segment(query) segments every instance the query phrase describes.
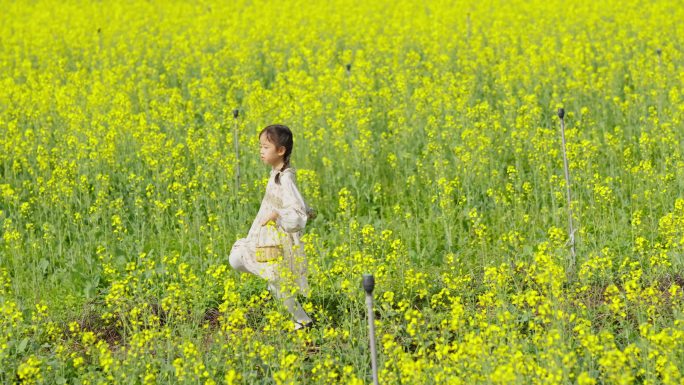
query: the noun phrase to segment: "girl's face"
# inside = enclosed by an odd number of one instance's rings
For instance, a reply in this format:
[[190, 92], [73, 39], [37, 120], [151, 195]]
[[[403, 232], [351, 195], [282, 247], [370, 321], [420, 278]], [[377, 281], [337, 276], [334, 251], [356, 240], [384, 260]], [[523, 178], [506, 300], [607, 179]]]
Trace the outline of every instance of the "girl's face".
[[273, 166], [279, 165], [282, 161], [286, 150], [284, 146], [278, 146], [268, 140], [267, 136], [264, 132], [259, 138], [260, 144], [260, 157], [262, 161], [266, 164]]

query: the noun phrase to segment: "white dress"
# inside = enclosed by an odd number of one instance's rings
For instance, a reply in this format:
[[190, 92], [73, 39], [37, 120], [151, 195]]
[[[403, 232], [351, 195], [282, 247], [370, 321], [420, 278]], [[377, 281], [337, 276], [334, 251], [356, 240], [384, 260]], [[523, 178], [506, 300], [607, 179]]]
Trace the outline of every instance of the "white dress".
[[[239, 271], [252, 273], [267, 280], [271, 289], [275, 289], [276, 296], [282, 298], [291, 296], [281, 294], [281, 287], [292, 278], [294, 288], [307, 297], [310, 291], [307, 279], [307, 261], [302, 240], [303, 231], [307, 222], [309, 209], [296, 185], [296, 174], [294, 169], [288, 168], [280, 173], [280, 184], [275, 183], [275, 177], [279, 172], [276, 168], [272, 170], [266, 187], [266, 191], [259, 210], [250, 228], [247, 237], [237, 240], [232, 247], [230, 257], [230, 263], [233, 268]], [[277, 229], [283, 237], [283, 257], [282, 262], [256, 262], [256, 247], [259, 240], [260, 231], [264, 230], [262, 223], [274, 211], [279, 214], [276, 224]]]

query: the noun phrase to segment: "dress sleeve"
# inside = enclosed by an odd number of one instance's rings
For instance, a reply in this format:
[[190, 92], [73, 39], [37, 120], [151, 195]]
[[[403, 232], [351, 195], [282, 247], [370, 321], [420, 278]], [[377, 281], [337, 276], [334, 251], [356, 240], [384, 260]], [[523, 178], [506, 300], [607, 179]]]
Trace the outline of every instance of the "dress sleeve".
[[286, 232], [293, 233], [300, 231], [305, 227], [307, 220], [307, 206], [303, 198], [296, 185], [295, 176], [294, 172], [283, 172], [280, 177], [282, 195], [283, 209], [275, 209], [279, 216], [275, 223]]

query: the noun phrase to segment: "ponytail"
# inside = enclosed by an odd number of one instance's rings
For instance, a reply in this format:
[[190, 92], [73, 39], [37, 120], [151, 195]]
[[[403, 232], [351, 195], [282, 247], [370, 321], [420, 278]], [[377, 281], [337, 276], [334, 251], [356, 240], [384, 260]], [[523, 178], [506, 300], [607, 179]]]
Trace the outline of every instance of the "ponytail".
[[281, 173], [285, 171], [289, 166], [290, 157], [289, 154], [284, 158], [284, 162], [283, 166], [278, 172], [275, 177], [275, 183], [279, 185], [280, 185], [280, 177]]

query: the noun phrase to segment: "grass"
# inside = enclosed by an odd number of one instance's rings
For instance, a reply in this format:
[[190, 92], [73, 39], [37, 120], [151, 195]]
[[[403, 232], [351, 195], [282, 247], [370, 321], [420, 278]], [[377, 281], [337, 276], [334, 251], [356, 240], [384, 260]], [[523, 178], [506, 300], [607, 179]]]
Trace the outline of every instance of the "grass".
[[[146, 2], [105, 5], [85, 2], [5, 4], [0, 29], [0, 243], [0, 383], [367, 383], [371, 379], [361, 275], [374, 273], [380, 374], [382, 383], [681, 383], [683, 370], [684, 164], [682, 157], [682, 47], [681, 10], [669, 2], [580, 2], [568, 8], [557, 2], [474, 2], [455, 5], [438, 2], [380, 2], [181, 4]], [[234, 240], [245, 236], [259, 206], [268, 172], [257, 158], [257, 132], [276, 121], [292, 127], [295, 137], [293, 160], [302, 194], [319, 214], [305, 229], [312, 295], [301, 300], [319, 322], [308, 333], [291, 333], [287, 312], [267, 294], [265, 281], [231, 271], [227, 258]], [[567, 244], [567, 207], [557, 109], [564, 107], [577, 251], [576, 266], [570, 266]], [[240, 187], [235, 189], [234, 129], [238, 136]]]

